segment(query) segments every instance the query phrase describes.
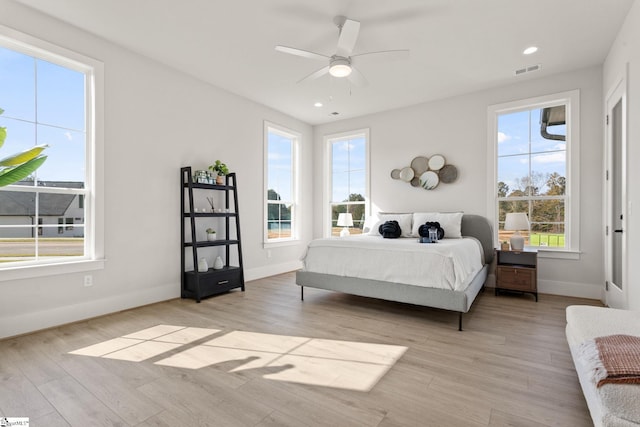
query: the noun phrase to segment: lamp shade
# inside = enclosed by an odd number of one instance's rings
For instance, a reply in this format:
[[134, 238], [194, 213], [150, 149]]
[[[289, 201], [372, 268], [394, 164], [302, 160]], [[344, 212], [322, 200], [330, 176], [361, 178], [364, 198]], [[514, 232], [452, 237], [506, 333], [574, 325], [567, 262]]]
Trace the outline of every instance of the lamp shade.
[[526, 213], [507, 213], [505, 220], [504, 231], [515, 231], [510, 240], [511, 249], [515, 251], [520, 251], [524, 249], [524, 237], [518, 232], [521, 230], [529, 230], [529, 222]]
[[512, 231], [529, 230], [529, 223], [528, 218], [526, 213], [507, 213], [505, 218], [504, 231]]
[[340, 213], [338, 217], [337, 224], [337, 226], [348, 227], [354, 226], [353, 225], [353, 221], [352, 214], [350, 213]]

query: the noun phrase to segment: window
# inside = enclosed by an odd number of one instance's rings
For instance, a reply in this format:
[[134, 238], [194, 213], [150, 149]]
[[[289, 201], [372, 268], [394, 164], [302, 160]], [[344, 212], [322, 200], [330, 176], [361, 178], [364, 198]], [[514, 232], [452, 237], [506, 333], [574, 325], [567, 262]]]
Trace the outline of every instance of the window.
[[361, 234], [365, 219], [368, 213], [369, 185], [369, 157], [368, 144], [369, 134], [368, 130], [361, 130], [343, 134], [331, 135], [325, 137], [327, 152], [327, 178], [325, 195], [326, 205], [325, 236], [339, 236], [343, 227], [337, 225], [339, 213], [350, 213], [353, 221], [353, 226], [349, 228], [350, 234]]
[[[42, 144], [48, 144], [43, 154], [47, 156], [46, 161], [28, 177], [11, 185], [0, 187], [0, 270], [13, 270], [15, 274], [3, 274], [2, 280], [48, 274], [45, 270], [34, 273], [19, 267], [35, 267], [67, 264], [71, 261], [93, 261], [102, 256], [102, 240], [97, 241], [96, 226], [102, 223], [102, 214], [97, 220], [95, 211], [96, 185], [101, 182], [102, 172], [101, 163], [95, 163], [96, 140], [100, 134], [95, 129], [95, 124], [101, 117], [101, 111], [96, 111], [96, 92], [101, 93], [102, 64], [62, 48], [0, 26], [0, 85], [2, 89], [0, 127], [6, 128], [6, 140], [0, 151], [0, 157], [5, 157]], [[90, 270], [101, 266], [85, 264], [77, 269], [71, 267], [58, 272]]]
[[264, 241], [270, 243], [297, 240], [297, 217], [298, 213], [297, 204], [297, 167], [298, 161], [297, 156], [300, 134], [280, 126], [271, 123], [265, 122], [265, 232]]
[[490, 192], [492, 199], [489, 205], [491, 210], [489, 217], [493, 219], [499, 242], [508, 241], [514, 231], [504, 231], [505, 214], [514, 212], [527, 213], [531, 229], [520, 232], [525, 238], [525, 246], [558, 251], [577, 251], [579, 247], [579, 228], [577, 212], [579, 178], [578, 169], [579, 161], [578, 116], [579, 96], [577, 90], [566, 93], [495, 106], [489, 108], [490, 150]]

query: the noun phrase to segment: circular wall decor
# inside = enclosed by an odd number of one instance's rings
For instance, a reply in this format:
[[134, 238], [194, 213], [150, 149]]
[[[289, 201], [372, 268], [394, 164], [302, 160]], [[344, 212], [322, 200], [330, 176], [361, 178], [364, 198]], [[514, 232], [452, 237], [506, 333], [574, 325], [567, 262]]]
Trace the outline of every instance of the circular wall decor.
[[439, 178], [437, 173], [433, 171], [428, 171], [423, 173], [420, 177], [420, 184], [424, 189], [429, 190], [436, 188], [439, 182]]
[[428, 162], [428, 166], [430, 170], [436, 171], [441, 169], [445, 164], [445, 160], [444, 156], [438, 154], [431, 157]]
[[456, 166], [446, 164], [445, 156], [437, 154], [430, 157], [422, 156], [417, 156], [413, 158], [409, 166], [398, 169], [391, 170], [391, 178], [409, 183], [412, 187], [421, 187], [427, 190], [431, 190], [436, 188], [440, 182], [445, 183], [453, 183], [457, 178], [458, 172]]
[[421, 175], [429, 169], [429, 159], [426, 157], [422, 156], [418, 156], [413, 159], [410, 166], [414, 171], [416, 176], [420, 176]]
[[415, 174], [413, 169], [410, 167], [404, 167], [400, 172], [400, 179], [406, 182], [410, 182], [414, 177]]
[[450, 183], [454, 182], [457, 178], [458, 172], [457, 173], [457, 168], [453, 165], [444, 165], [438, 172], [439, 177], [441, 182], [446, 183]]

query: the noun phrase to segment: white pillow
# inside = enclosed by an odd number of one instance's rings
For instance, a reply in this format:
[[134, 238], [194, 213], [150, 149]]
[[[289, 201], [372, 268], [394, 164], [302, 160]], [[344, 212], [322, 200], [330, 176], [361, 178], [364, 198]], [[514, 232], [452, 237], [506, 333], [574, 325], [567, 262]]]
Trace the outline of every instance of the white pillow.
[[378, 219], [379, 218], [375, 215], [371, 215], [366, 217], [363, 225], [363, 229], [362, 233], [365, 234], [370, 234], [371, 231], [373, 226], [377, 223]]
[[445, 213], [432, 212], [430, 213], [413, 213], [413, 222], [412, 235], [419, 238], [419, 227], [427, 222], [439, 222], [444, 231], [444, 238], [462, 238], [461, 227], [463, 212]]
[[369, 235], [381, 235], [379, 232], [379, 227], [387, 221], [391, 221], [393, 220], [397, 221], [401, 229], [401, 237], [411, 237], [412, 231], [412, 222], [413, 214], [381, 214], [383, 213], [377, 215], [378, 220], [372, 225]]

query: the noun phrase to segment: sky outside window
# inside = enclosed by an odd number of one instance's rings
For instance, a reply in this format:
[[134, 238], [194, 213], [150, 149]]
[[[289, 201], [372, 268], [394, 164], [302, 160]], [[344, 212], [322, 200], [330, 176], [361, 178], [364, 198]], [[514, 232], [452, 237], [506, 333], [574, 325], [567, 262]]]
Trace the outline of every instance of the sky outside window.
[[0, 117], [0, 126], [7, 127], [7, 137], [0, 157], [16, 153], [35, 145], [46, 144], [50, 145], [43, 153], [48, 156], [47, 160], [36, 172], [37, 178], [42, 181], [61, 181], [84, 182], [85, 172], [85, 92], [85, 74], [80, 72], [4, 48], [0, 47], [0, 85], [2, 92], [0, 99], [0, 107], [6, 111]]

